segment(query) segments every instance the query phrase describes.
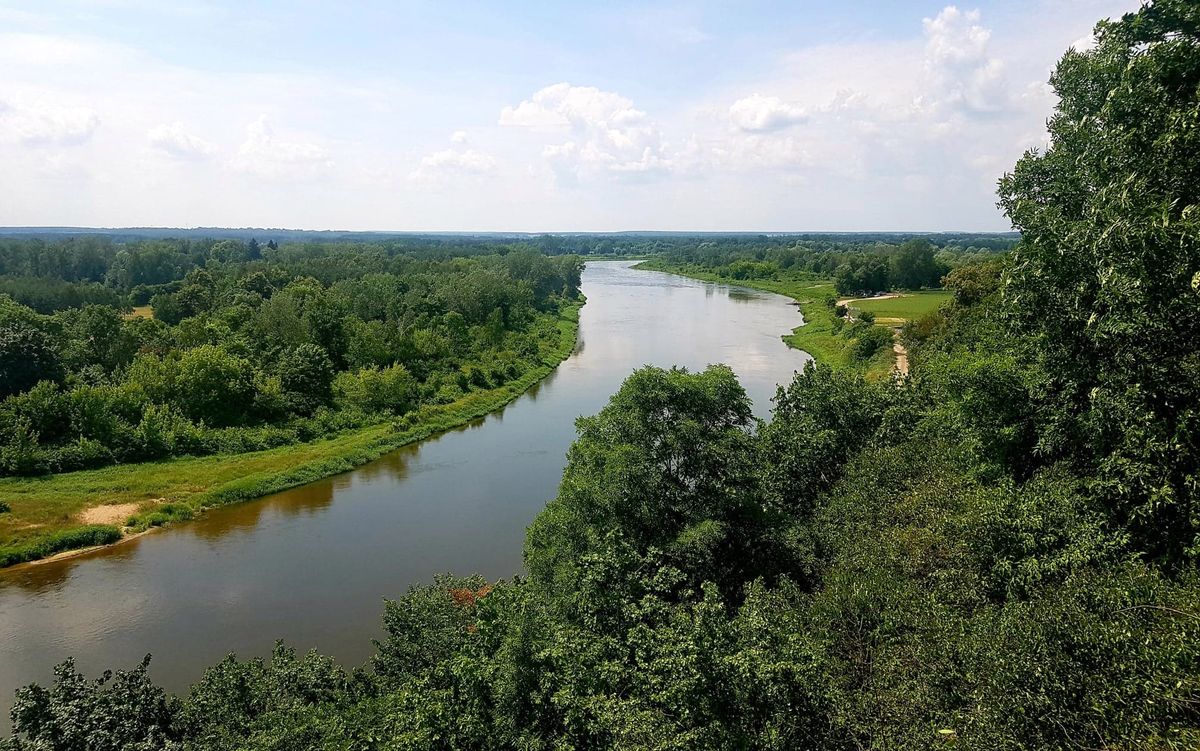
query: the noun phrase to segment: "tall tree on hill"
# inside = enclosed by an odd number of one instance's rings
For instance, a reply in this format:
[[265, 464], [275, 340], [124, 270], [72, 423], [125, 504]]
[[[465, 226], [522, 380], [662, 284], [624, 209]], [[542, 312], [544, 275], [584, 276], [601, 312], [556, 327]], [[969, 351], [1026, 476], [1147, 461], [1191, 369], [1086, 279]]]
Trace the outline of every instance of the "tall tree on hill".
[[1050, 147], [1027, 153], [1000, 184], [1000, 203], [1022, 236], [1006, 281], [1006, 305], [1018, 334], [1027, 341], [1047, 374], [1057, 422], [1040, 447], [1049, 456], [1070, 455], [1100, 474], [1097, 487], [1119, 525], [1130, 524], [1144, 551], [1170, 562], [1200, 556], [1200, 441], [1200, 297], [1192, 283], [1200, 269], [1200, 6], [1191, 0], [1161, 0], [1117, 21], [1098, 24], [1094, 49], [1067, 51], [1050, 80], [1061, 101], [1049, 124]]

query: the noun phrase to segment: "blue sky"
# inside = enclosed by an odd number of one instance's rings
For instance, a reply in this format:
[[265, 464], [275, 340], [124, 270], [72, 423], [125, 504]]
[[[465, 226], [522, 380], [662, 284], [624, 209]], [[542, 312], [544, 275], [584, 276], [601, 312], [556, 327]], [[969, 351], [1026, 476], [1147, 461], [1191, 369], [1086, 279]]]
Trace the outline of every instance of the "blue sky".
[[1094, 21], [1134, 9], [1132, 0], [1018, 0], [953, 6], [935, 2], [543, 3], [327, 2], [255, 3], [58, 0], [0, 2], [0, 195], [0, 225], [220, 226], [419, 230], [1000, 230], [1008, 224], [995, 208], [994, 182], [1026, 148], [1040, 146], [1053, 97], [1045, 83], [1055, 59], [1071, 44], [1087, 44]]

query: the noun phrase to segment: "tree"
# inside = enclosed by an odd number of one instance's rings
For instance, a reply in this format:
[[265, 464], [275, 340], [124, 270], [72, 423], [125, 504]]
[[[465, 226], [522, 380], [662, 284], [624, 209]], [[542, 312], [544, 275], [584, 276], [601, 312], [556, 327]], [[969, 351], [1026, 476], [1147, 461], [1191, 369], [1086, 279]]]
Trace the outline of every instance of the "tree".
[[170, 325], [178, 324], [181, 320], [189, 315], [189, 308], [185, 306], [176, 293], [159, 293], [152, 296], [149, 301], [154, 317], [158, 320]]
[[69, 749], [87, 749], [97, 751], [151, 751], [157, 749], [178, 749], [171, 727], [171, 715], [165, 692], [150, 681], [147, 673], [148, 655], [135, 670], [106, 673], [98, 680], [90, 681], [75, 671], [73, 659], [69, 659], [56, 667], [54, 684], [48, 689], [35, 685], [17, 690], [12, 714], [14, 732], [34, 744], [30, 748]]
[[936, 261], [932, 245], [927, 240], [915, 239], [904, 243], [892, 260], [891, 279], [891, 286], [906, 289], [917, 289], [936, 285], [941, 277], [946, 273], [946, 269]]
[[137, 342], [132, 333], [125, 327], [123, 319], [117, 311], [108, 306], [88, 305], [71, 317], [67, 326], [67, 337], [66, 358], [75, 370], [91, 365], [97, 365], [110, 372], [129, 363], [137, 351]]
[[1044, 152], [1029, 151], [1000, 183], [1000, 204], [1022, 234], [1006, 278], [1005, 305], [1013, 326], [1050, 377], [1055, 424], [1041, 448], [1050, 455], [1067, 455], [1100, 472], [1099, 486], [1118, 525], [1131, 524], [1142, 547], [1153, 556], [1169, 560], [1200, 556], [1200, 444], [1190, 438], [1200, 417], [1200, 317], [1192, 282], [1200, 263], [1200, 105], [1200, 6], [1186, 0], [1161, 0], [1119, 20], [1098, 24], [1094, 50], [1068, 50], [1050, 80], [1061, 101], [1049, 123], [1050, 145]]
[[277, 366], [277, 370], [289, 409], [297, 414], [308, 415], [316, 411], [319, 407], [330, 403], [332, 396], [331, 388], [334, 376], [334, 367], [324, 349], [314, 344], [303, 344], [285, 352]]
[[209, 344], [186, 351], [180, 358], [176, 377], [174, 398], [188, 417], [218, 426], [239, 424], [245, 421], [253, 405], [255, 393], [252, 367], [248, 361], [230, 354], [222, 348]]
[[754, 567], [763, 551], [750, 550], [747, 544], [761, 524], [761, 503], [746, 465], [751, 462], [750, 429], [753, 424], [749, 399], [728, 366], [714, 365], [699, 373], [645, 367], [634, 372], [598, 415], [577, 420], [579, 437], [568, 452], [568, 462], [557, 498], [536, 518], [527, 538], [526, 563], [534, 578], [564, 593], [575, 586], [580, 559], [596, 549], [609, 534], [617, 533], [639, 552], [654, 547], [674, 551], [698, 577], [723, 582], [744, 581], [743, 570]]
[[64, 375], [59, 353], [52, 339], [41, 330], [28, 326], [10, 324], [0, 327], [0, 398], [26, 391], [41, 380], [60, 381]]
[[339, 372], [333, 384], [338, 403], [360, 409], [366, 412], [393, 412], [401, 415], [413, 407], [416, 394], [416, 382], [403, 365], [394, 365], [383, 368], [373, 367], [363, 368], [355, 372]]

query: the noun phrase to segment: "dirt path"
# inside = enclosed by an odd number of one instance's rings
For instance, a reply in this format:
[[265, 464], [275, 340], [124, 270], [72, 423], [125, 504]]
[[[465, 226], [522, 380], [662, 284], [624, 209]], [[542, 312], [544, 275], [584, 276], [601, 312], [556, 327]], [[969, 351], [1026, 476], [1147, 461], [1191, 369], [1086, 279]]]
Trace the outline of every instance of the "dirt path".
[[894, 339], [893, 346], [893, 350], [895, 354], [895, 370], [899, 372], [901, 376], [907, 376], [909, 372], [908, 354], [906, 349], [899, 339], [899, 331], [894, 329], [893, 333]]
[[853, 302], [860, 301], [882, 300], [902, 297], [903, 295], [896, 293], [890, 293], [871, 297], [857, 298], [843, 298], [836, 301], [837, 305], [848, 305]]

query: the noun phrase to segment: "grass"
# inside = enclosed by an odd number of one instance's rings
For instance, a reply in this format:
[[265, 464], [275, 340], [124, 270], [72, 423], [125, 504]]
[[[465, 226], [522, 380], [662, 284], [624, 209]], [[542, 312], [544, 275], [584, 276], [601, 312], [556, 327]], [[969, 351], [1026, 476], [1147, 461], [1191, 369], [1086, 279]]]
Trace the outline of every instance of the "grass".
[[836, 298], [833, 282], [813, 277], [788, 280], [731, 280], [700, 269], [676, 267], [657, 259], [638, 264], [637, 268], [663, 271], [706, 281], [749, 287], [790, 297], [797, 303], [805, 322], [781, 338], [790, 346], [809, 353], [815, 360], [835, 367], [861, 369], [871, 379], [882, 379], [890, 376], [894, 362], [894, 353], [886, 347], [865, 363], [857, 360], [853, 353], [853, 341], [842, 336], [834, 330], [835, 313], [827, 301]]
[[926, 290], [922, 291], [901, 293], [899, 297], [880, 299], [855, 299], [848, 304], [852, 309], [863, 311], [869, 311], [875, 314], [877, 322], [881, 324], [898, 325], [906, 321], [919, 319], [935, 311], [952, 298], [952, 293], [944, 290]]
[[125, 315], [125, 319], [142, 318], [153, 318], [153, 310], [150, 305], [134, 306], [131, 311]]
[[[551, 372], [575, 349], [580, 304], [564, 308], [558, 323], [560, 340], [543, 355], [542, 364], [502, 387], [473, 392], [450, 404], [425, 407], [404, 417], [308, 443], [243, 454], [192, 457], [111, 467], [35, 478], [0, 478], [0, 496], [12, 511], [0, 515], [0, 567], [44, 557], [62, 551], [117, 541], [124, 533], [191, 518], [206, 508], [255, 498], [353, 469], [402, 446], [455, 428], [505, 406]], [[89, 506], [136, 503], [140, 507], [122, 527], [79, 524], [78, 515]]]

